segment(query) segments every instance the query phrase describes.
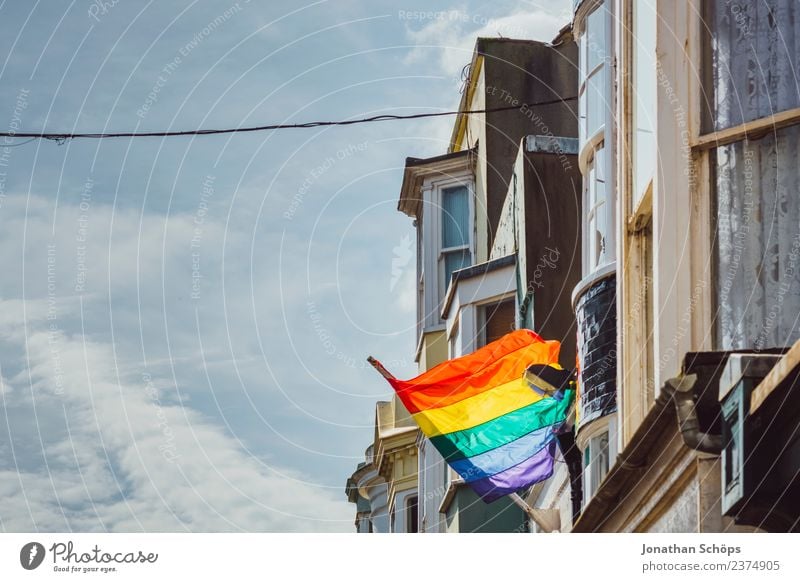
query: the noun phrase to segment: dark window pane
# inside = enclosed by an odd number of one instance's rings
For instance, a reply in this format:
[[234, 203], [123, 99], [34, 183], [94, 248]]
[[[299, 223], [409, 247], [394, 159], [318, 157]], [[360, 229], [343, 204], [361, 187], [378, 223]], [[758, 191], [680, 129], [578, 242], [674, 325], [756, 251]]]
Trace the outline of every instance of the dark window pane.
[[418, 533], [418, 496], [414, 496], [409, 499], [407, 506], [407, 515], [408, 519], [407, 526], [407, 533]]
[[484, 336], [486, 345], [497, 340], [514, 329], [516, 316], [515, 309], [515, 301], [512, 299], [495, 304], [484, 306], [485, 314], [484, 319], [485, 323]]

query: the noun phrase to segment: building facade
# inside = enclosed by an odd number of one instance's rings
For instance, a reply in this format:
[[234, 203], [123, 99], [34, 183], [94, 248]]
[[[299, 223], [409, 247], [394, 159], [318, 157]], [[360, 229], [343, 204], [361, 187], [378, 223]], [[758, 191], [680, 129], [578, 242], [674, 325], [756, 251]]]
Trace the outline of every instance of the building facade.
[[[581, 387], [577, 440], [584, 454], [584, 506], [574, 531], [662, 531], [705, 532], [797, 529], [798, 500], [788, 495], [798, 487], [797, 411], [787, 406], [766, 423], [750, 393], [785, 397], [792, 389], [793, 359], [786, 352], [800, 337], [796, 305], [800, 300], [800, 273], [794, 265], [800, 228], [800, 183], [796, 166], [788, 162], [797, 155], [798, 89], [796, 78], [800, 10], [795, 1], [771, 0], [764, 2], [630, 0], [584, 0], [576, 5], [574, 31], [581, 50], [581, 167], [584, 179], [584, 267], [592, 278], [575, 290]], [[599, 323], [586, 327], [588, 299], [601, 277], [616, 289], [613, 300], [593, 310]], [[784, 375], [773, 375], [771, 392], [763, 377], [781, 361]], [[772, 489], [755, 486], [769, 476], [780, 484]], [[610, 380], [604, 371], [613, 370], [614, 390], [605, 390]], [[604, 330], [614, 328], [615, 338], [607, 344]], [[756, 450], [770, 459], [762, 465]]]
[[[433, 158], [407, 158], [397, 209], [413, 219], [417, 234], [417, 331], [416, 358], [421, 373], [446, 359], [463, 356], [519, 327], [531, 327], [547, 337], [564, 341], [563, 364], [572, 367], [575, 325], [567, 291], [580, 279], [580, 177], [577, 161], [576, 103], [573, 86], [577, 77], [575, 46], [566, 30], [554, 44], [512, 39], [478, 39], [458, 110], [499, 109], [480, 115], [460, 113], [455, 120], [449, 151]], [[525, 513], [507, 498], [486, 505], [452, 471], [419, 431], [416, 436], [418, 464], [418, 523], [421, 532], [521, 532], [529, 529]]]
[[416, 533], [418, 529], [418, 484], [416, 440], [419, 430], [407, 411], [396, 397], [389, 401], [378, 402], [376, 406], [374, 442], [367, 448], [364, 462], [360, 463], [352, 475], [347, 479], [345, 491], [349, 501], [356, 506], [355, 528], [358, 533]]
[[[437, 158], [407, 161], [399, 209], [415, 219], [418, 233], [419, 317], [417, 356], [422, 371], [445, 358], [465, 354], [514, 327], [527, 327], [563, 343], [562, 366], [577, 368], [578, 397], [574, 432], [560, 439], [561, 458], [553, 477], [521, 493], [537, 518], [512, 531], [663, 532], [799, 531], [800, 523], [800, 421], [797, 391], [800, 374], [800, 152], [800, 5], [794, 0], [577, 0], [572, 21], [551, 44], [495, 39], [478, 40], [460, 111], [515, 105], [515, 111], [457, 116], [449, 152]], [[469, 531], [459, 525], [473, 501], [457, 497], [464, 488], [416, 433], [420, 530]]]

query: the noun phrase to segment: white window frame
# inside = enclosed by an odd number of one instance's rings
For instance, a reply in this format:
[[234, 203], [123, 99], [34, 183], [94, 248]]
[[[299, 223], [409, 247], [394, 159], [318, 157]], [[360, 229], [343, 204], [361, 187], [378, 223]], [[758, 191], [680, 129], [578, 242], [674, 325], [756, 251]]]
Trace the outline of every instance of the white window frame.
[[[615, 224], [616, 190], [613, 178], [612, 163], [614, 144], [613, 129], [614, 125], [613, 98], [613, 61], [609, 56], [613, 54], [614, 40], [612, 4], [611, 0], [596, 0], [588, 4], [576, 30], [579, 47], [580, 73], [579, 86], [579, 110], [586, 113], [585, 119], [581, 119], [579, 113], [580, 133], [580, 142], [579, 165], [583, 178], [583, 197], [584, 217], [582, 224], [582, 268], [584, 277], [590, 276], [609, 264], [614, 263], [616, 256], [616, 239]], [[597, 167], [593, 165], [601, 148], [604, 150], [602, 171], [605, 181], [605, 202], [604, 223], [597, 226], [604, 239], [605, 256], [594, 265], [590, 257], [591, 241], [595, 232], [590, 232], [589, 221], [598, 208], [590, 207], [589, 192], [594, 185], [589, 183], [589, 175], [594, 166], [596, 176]], [[607, 102], [604, 113], [603, 123], [590, 135], [586, 135], [589, 123], [588, 99], [589, 81], [601, 68], [605, 68], [604, 89]], [[601, 9], [607, 10], [603, 20], [606, 46], [603, 51], [606, 56], [590, 70], [585, 72], [590, 50], [586, 27], [590, 15]]]
[[456, 342], [458, 356], [474, 351], [478, 346], [478, 306], [495, 303], [508, 299], [514, 299], [515, 313], [519, 313], [516, 272], [516, 265], [507, 265], [501, 269], [487, 273], [477, 277], [461, 280], [451, 301], [445, 322], [446, 337]]
[[426, 255], [424, 241], [424, 226], [425, 217], [424, 210], [421, 206], [419, 216], [415, 219], [414, 224], [415, 228], [417, 257], [416, 264], [416, 291], [415, 289], [417, 320], [417, 337], [420, 338], [422, 334], [426, 317], [425, 308], [425, 270], [424, 265]]
[[[579, 434], [579, 447], [582, 451], [583, 481], [583, 503], [585, 507], [594, 496], [608, 472], [614, 464], [618, 451], [617, 421], [615, 415], [610, 415], [597, 420], [583, 428]], [[607, 440], [607, 447], [603, 450], [597, 450], [600, 442], [604, 436]], [[600, 461], [605, 458], [605, 471], [601, 471], [602, 467]], [[587, 451], [589, 455], [589, 463], [585, 462]]]
[[[689, 134], [695, 178], [693, 193], [699, 201], [697, 214], [703, 222], [702, 245], [695, 245], [695, 252], [705, 252], [713, 261], [714, 249], [711, 243], [715, 235], [712, 230], [712, 198], [715, 194], [715, 186], [711, 184], [714, 153], [717, 148], [751, 139], [758, 140], [766, 133], [775, 133], [782, 129], [800, 124], [800, 107], [785, 110], [720, 130], [703, 131], [704, 101], [707, 97], [702, 81], [692, 78], [688, 94], [692, 106], [691, 115], [693, 131]], [[697, 10], [687, 24], [690, 54], [703, 66], [707, 66], [704, 53], [706, 37], [709, 32], [703, 20], [704, 10]], [[693, 332], [701, 324], [705, 330], [713, 329], [712, 314], [716, 312], [718, 297], [713, 285], [708, 285], [702, 296], [702, 305]], [[714, 333], [706, 333], [703, 342], [693, 342], [701, 347], [695, 349], [719, 349], [719, 340]], [[704, 73], [701, 69], [697, 77], [702, 80]]]
[[[473, 251], [474, 237], [473, 231], [474, 219], [474, 194], [470, 184], [466, 184], [462, 182], [457, 182], [451, 185], [441, 185], [437, 190], [437, 217], [439, 222], [438, 243], [438, 264], [437, 268], [439, 280], [439, 302], [443, 301], [449, 285], [449, 281], [445, 280], [445, 275], [446, 255], [464, 251], [469, 251], [469, 265], [474, 264], [475, 255]], [[446, 191], [461, 187], [466, 188], [467, 193], [468, 205], [467, 244], [450, 247], [443, 247], [442, 239], [443, 227], [443, 198]]]
[[448, 340], [448, 354], [451, 359], [461, 356], [459, 348], [460, 317], [458, 315], [452, 326], [447, 332]]
[[460, 186], [465, 186], [468, 192], [469, 208], [469, 240], [470, 264], [474, 264], [476, 256], [475, 209], [475, 185], [473, 175], [469, 170], [427, 180], [423, 187], [423, 229], [422, 244], [428, 252], [423, 252], [422, 273], [436, 273], [434, 277], [428, 276], [424, 283], [424, 322], [422, 333], [442, 328], [444, 321], [441, 316], [442, 303], [447, 291], [447, 283], [443, 282], [444, 274], [444, 267], [442, 243], [442, 193], [444, 189]]
[[[596, 135], [596, 141], [587, 147], [588, 156], [584, 166], [586, 173], [583, 180], [584, 217], [582, 231], [583, 241], [583, 270], [586, 275], [594, 273], [603, 267], [613, 262], [615, 256], [613, 227], [614, 223], [613, 217], [614, 209], [613, 185], [608, 178], [610, 165], [602, 133]], [[603, 170], [605, 174], [604, 186], [605, 190], [603, 200], [599, 203], [596, 196], [592, 196], [592, 188], [596, 192], [598, 166], [596, 162], [596, 155], [603, 150]], [[595, 229], [603, 234], [604, 253], [595, 263], [594, 240]], [[603, 208], [602, 223], [595, 228], [591, 226], [597, 223], [596, 216], [602, 205]]]
[[[586, 29], [590, 16], [611, 0], [599, 0], [587, 11], [585, 16], [582, 20], [583, 24], [579, 46], [580, 55], [579, 82], [579, 129], [580, 141], [582, 145], [591, 140], [596, 134], [603, 133], [605, 127], [609, 125], [610, 120], [608, 113], [600, 125], [592, 134], [588, 134], [590, 115], [588, 108], [589, 104], [587, 95], [591, 79], [605, 69], [605, 77], [604, 81], [606, 93], [606, 97], [610, 99], [611, 73], [611, 60], [609, 56], [613, 51], [611, 18], [607, 15], [604, 20], [604, 34], [607, 45], [604, 49], [600, 61], [591, 70], [587, 70], [589, 56], [591, 49], [588, 40], [588, 33]], [[609, 108], [607, 104], [605, 109], [607, 113]]]

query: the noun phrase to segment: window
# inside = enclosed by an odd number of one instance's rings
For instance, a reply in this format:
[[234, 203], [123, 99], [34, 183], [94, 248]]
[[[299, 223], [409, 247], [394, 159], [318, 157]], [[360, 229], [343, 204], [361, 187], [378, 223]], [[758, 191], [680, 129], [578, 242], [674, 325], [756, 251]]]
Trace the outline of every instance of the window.
[[584, 275], [588, 275], [614, 260], [613, 228], [614, 222], [613, 204], [614, 198], [610, 180], [611, 156], [607, 155], [604, 147], [612, 141], [606, 132], [611, 126], [611, 85], [610, 81], [611, 15], [603, 2], [598, 4], [579, 22], [580, 72], [579, 103], [580, 129], [580, 158], [583, 177], [584, 220], [583, 231], [583, 265]]
[[440, 261], [441, 265], [440, 296], [440, 305], [445, 295], [451, 279], [452, 273], [471, 264], [470, 240], [470, 216], [469, 189], [465, 186], [461, 185], [455, 187], [443, 188], [441, 195], [441, 244]]
[[761, 0], [757, 2], [738, 0], [708, 0], [703, 4], [706, 9], [704, 29], [708, 30], [706, 63], [710, 66], [705, 72], [707, 105], [703, 127], [705, 132], [725, 129], [800, 106], [800, 92], [797, 73], [800, 62], [796, 40], [800, 34], [800, 7], [796, 0]]
[[474, 259], [474, 185], [472, 172], [456, 172], [445, 177], [438, 174], [424, 181], [422, 189], [422, 203], [416, 215], [418, 242], [418, 303], [418, 341], [424, 332], [442, 329], [441, 310], [453, 272], [471, 265]]
[[609, 437], [609, 432], [602, 432], [604, 433], [590, 439], [584, 451], [584, 505], [588, 503], [594, 495], [602, 481], [608, 472], [610, 464]]
[[605, 157], [603, 145], [601, 143], [587, 164], [587, 170], [584, 180], [584, 185], [586, 205], [586, 233], [587, 240], [585, 244], [586, 252], [585, 260], [587, 272], [591, 272], [609, 262], [610, 252], [609, 244], [611, 223], [610, 218], [612, 211], [608, 198], [607, 182], [605, 178]]
[[453, 326], [449, 340], [449, 357], [454, 358], [458, 357], [462, 355], [458, 345], [459, 333], [459, 322], [457, 321]]
[[418, 495], [413, 495], [406, 502], [406, 524], [407, 526], [406, 533], [418, 533]]
[[717, 148], [711, 163], [715, 166], [716, 220], [717, 343], [721, 349], [770, 348], [790, 345], [800, 338], [800, 198], [800, 173], [797, 162], [800, 151], [800, 126], [793, 126], [770, 134], [759, 140], [741, 141]]
[[761, 0], [757, 2], [734, 2], [718, 0], [705, 2], [704, 114], [703, 125], [704, 132], [696, 146], [708, 149], [713, 196], [715, 292], [716, 296], [715, 343], [718, 349], [762, 349], [787, 346], [800, 338], [800, 196], [800, 166], [797, 162], [800, 152], [800, 93], [796, 72], [800, 63], [800, 47], [793, 39], [800, 38], [800, 5], [794, 0]]
[[479, 348], [499, 339], [504, 335], [515, 329], [515, 300], [512, 298], [501, 301], [481, 306], [478, 309], [478, 336]]
[[605, 11], [602, 5], [592, 12], [586, 19], [586, 26], [585, 31], [581, 38], [581, 86], [580, 90], [581, 112], [581, 143], [589, 140], [605, 123], [605, 112], [608, 104], [607, 77], [608, 46], [607, 37], [607, 30], [608, 26], [605, 20]]
[[632, 47], [633, 93], [631, 97], [635, 103], [632, 109], [633, 128], [631, 137], [632, 171], [632, 209], [636, 208], [644, 195], [654, 175], [656, 159], [656, 147], [655, 134], [657, 86], [655, 48], [657, 18], [655, 0], [637, 0], [632, 3]]
[[583, 452], [583, 500], [584, 506], [593, 498], [614, 462], [618, 453], [617, 437], [618, 437], [616, 416], [610, 415], [599, 419], [587, 425], [583, 426], [577, 434], [577, 445]]

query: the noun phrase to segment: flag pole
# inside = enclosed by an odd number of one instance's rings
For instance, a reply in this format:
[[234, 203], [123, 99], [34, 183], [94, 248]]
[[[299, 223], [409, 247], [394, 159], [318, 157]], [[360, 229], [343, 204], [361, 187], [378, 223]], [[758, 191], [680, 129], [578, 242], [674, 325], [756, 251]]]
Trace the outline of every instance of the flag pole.
[[560, 512], [556, 509], [541, 509], [532, 507], [516, 493], [511, 493], [509, 496], [512, 502], [522, 509], [526, 514], [531, 519], [544, 531], [548, 533], [560, 531]]
[[372, 365], [375, 370], [379, 373], [387, 380], [391, 382], [396, 379], [378, 360], [371, 356], [368, 355], [367, 362]]

